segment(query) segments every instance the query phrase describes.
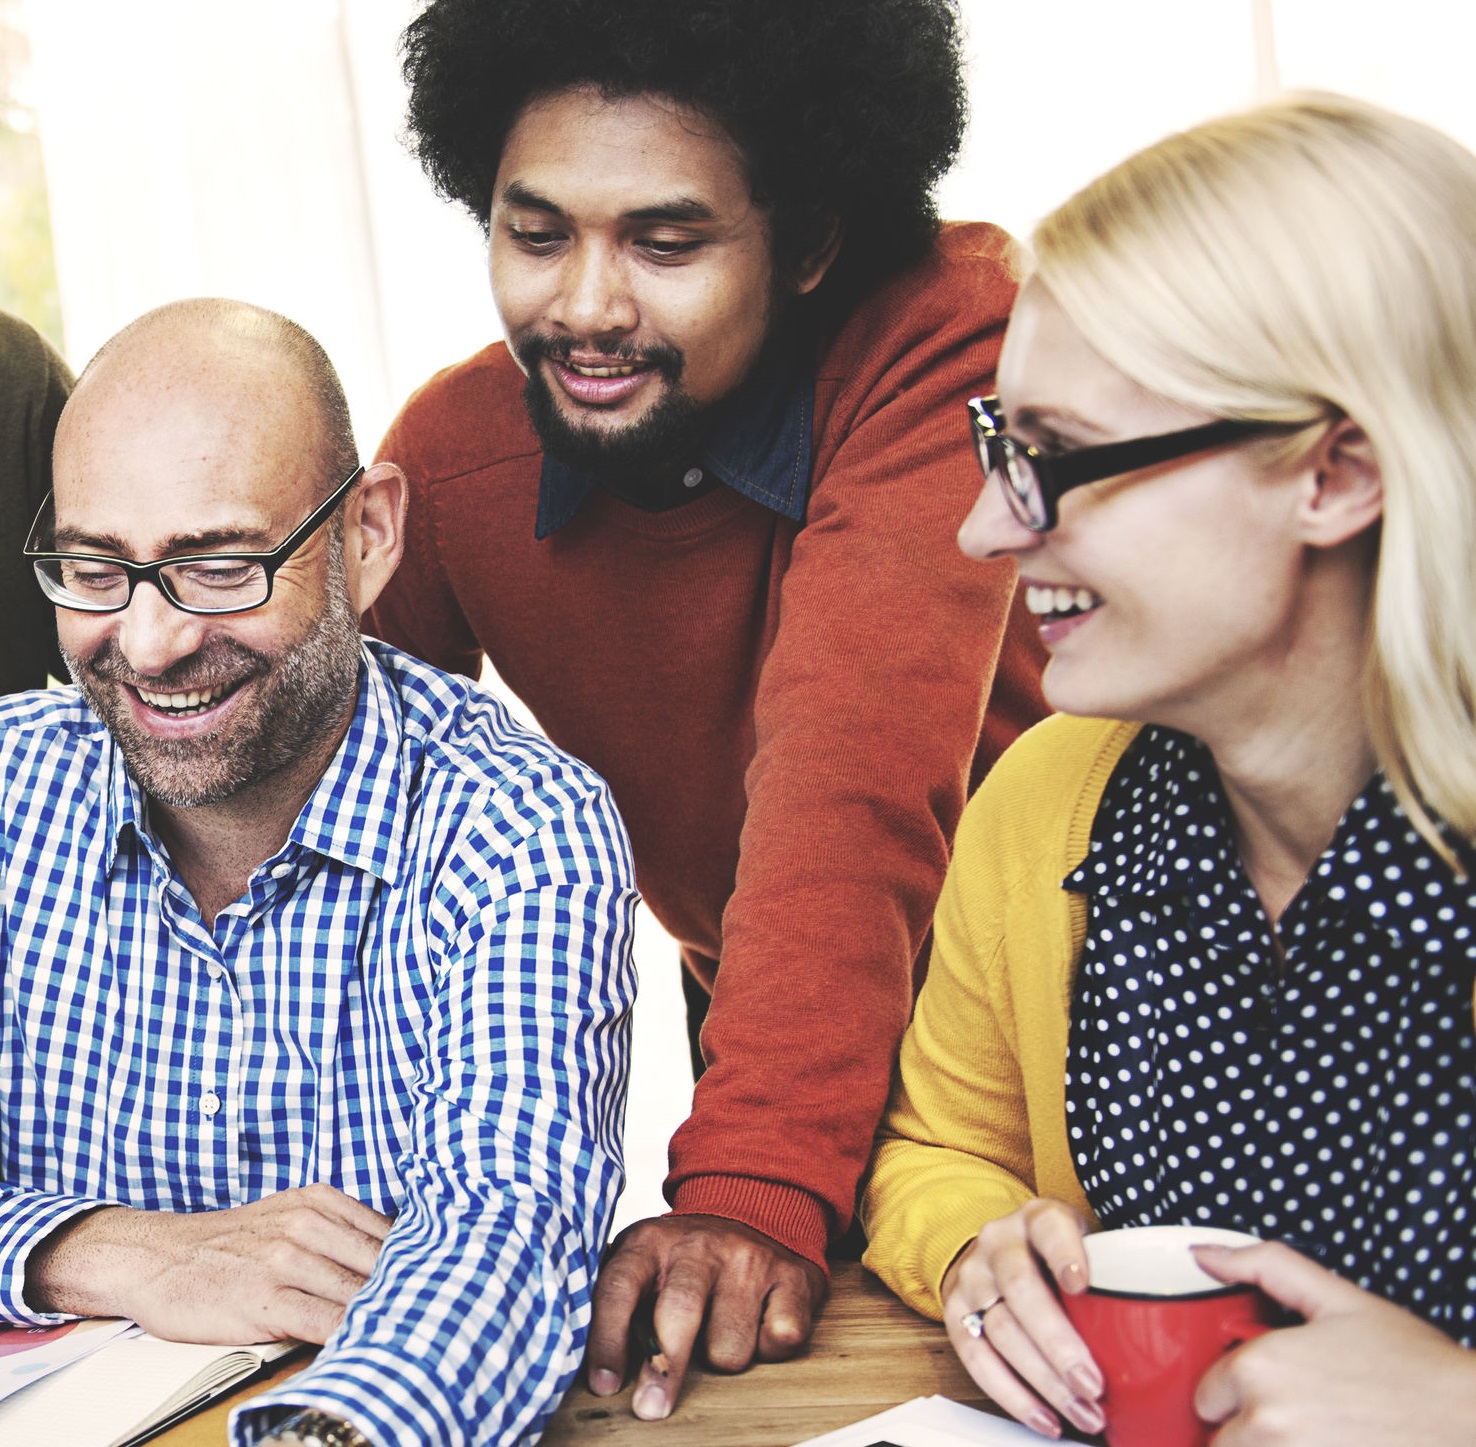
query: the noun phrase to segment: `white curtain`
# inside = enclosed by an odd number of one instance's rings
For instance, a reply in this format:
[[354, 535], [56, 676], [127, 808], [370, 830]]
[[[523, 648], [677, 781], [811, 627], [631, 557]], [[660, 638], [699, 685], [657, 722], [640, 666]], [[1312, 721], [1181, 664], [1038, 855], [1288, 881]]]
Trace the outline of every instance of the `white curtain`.
[[364, 449], [372, 449], [399, 402], [432, 371], [496, 337], [496, 320], [485, 282], [480, 231], [471, 219], [438, 202], [397, 139], [404, 108], [395, 41], [412, 8], [403, 0], [262, 0], [230, 7], [180, 0], [29, 0], [28, 21], [69, 360], [78, 366], [123, 323], [162, 301], [189, 295], [231, 295], [273, 307], [303, 324], [324, 343], [345, 381]]
[[[37, 105], [47, 166], [68, 353], [79, 366], [110, 333], [143, 310], [176, 296], [237, 295], [285, 311], [320, 338], [343, 374], [365, 450], [371, 450], [400, 401], [429, 374], [497, 336], [476, 223], [436, 199], [398, 139], [404, 105], [395, 40], [416, 7], [412, 0], [261, 0], [229, 7], [184, 0], [28, 0]], [[965, 156], [942, 190], [945, 215], [996, 219], [1018, 233], [1093, 175], [1158, 136], [1286, 85], [1348, 90], [1420, 115], [1476, 146], [1476, 91], [1465, 74], [1476, 37], [1476, 8], [1435, 0], [1144, 0], [964, 0], [975, 120]]]

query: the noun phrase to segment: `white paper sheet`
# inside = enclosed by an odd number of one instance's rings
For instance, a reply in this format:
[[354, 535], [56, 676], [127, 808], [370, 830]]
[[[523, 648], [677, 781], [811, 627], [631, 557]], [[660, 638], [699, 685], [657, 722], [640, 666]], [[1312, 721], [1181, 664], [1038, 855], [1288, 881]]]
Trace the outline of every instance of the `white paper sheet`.
[[198, 1405], [258, 1369], [261, 1364], [295, 1349], [296, 1343], [276, 1343], [252, 1347], [227, 1347], [169, 1342], [143, 1334], [117, 1339], [96, 1352], [0, 1402], [0, 1444], [54, 1443], [61, 1447], [111, 1447], [132, 1437], [147, 1423], [173, 1414], [166, 1407], [176, 1396], [187, 1396]]
[[1040, 1447], [1044, 1439], [1018, 1423], [973, 1409], [937, 1395], [916, 1399], [852, 1425], [801, 1443], [797, 1447]]

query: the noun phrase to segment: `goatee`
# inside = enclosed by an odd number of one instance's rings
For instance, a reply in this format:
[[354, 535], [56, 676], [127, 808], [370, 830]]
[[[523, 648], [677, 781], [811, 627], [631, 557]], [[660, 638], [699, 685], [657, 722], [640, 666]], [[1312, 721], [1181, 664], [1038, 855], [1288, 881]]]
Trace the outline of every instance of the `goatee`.
[[685, 361], [677, 349], [662, 344], [640, 349], [626, 345], [609, 351], [612, 360], [651, 366], [661, 377], [662, 395], [642, 419], [624, 428], [585, 427], [570, 421], [556, 402], [540, 361], [567, 362], [572, 350], [571, 341], [530, 333], [520, 338], [513, 348], [526, 373], [524, 400], [531, 422], [545, 450], [568, 466], [580, 471], [636, 481], [690, 466], [713, 431], [723, 403], [699, 404], [679, 383]]

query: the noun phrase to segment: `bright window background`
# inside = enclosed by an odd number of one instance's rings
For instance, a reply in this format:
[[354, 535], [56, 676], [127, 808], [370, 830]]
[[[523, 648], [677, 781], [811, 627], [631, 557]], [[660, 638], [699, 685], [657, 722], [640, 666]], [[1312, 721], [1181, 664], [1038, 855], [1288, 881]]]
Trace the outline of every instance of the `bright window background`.
[[[120, 326], [159, 302], [190, 295], [231, 295], [270, 306], [301, 322], [323, 342], [346, 383], [364, 452], [371, 452], [402, 399], [434, 371], [492, 341], [499, 331], [484, 277], [484, 246], [476, 222], [437, 200], [398, 140], [403, 100], [396, 38], [415, 7], [407, 0], [260, 0], [233, 6], [179, 0], [0, 0], [0, 203], [17, 186], [21, 211], [0, 208], [8, 239], [25, 216], [28, 254], [0, 253], [6, 273], [36, 275], [23, 295], [0, 282], [0, 300], [48, 331], [78, 368]], [[1345, 90], [1427, 119], [1476, 147], [1476, 89], [1469, 81], [1476, 7], [1429, 0], [1113, 0], [965, 0], [974, 120], [965, 155], [941, 192], [945, 216], [994, 219], [1023, 237], [1037, 218], [1105, 168], [1160, 135], [1290, 86]], [[643, 980], [629, 1121], [630, 1183], [620, 1220], [658, 1211], [665, 1142], [691, 1102], [674, 949], [644, 911], [638, 948]], [[36, 136], [44, 163], [55, 268], [52, 284], [44, 215], [37, 213]]]

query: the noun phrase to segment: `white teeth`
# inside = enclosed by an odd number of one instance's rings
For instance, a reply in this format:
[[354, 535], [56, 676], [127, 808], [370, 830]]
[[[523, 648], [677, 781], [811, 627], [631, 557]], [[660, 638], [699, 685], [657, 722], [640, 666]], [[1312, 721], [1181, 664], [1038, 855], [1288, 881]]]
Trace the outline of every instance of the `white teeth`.
[[188, 711], [212, 704], [220, 699], [227, 691], [226, 685], [220, 685], [205, 691], [193, 690], [186, 693], [157, 693], [139, 686], [136, 690], [140, 698], [152, 708], [169, 711]]
[[1089, 589], [1058, 586], [1029, 585], [1026, 589], [1026, 606], [1031, 613], [1038, 616], [1046, 616], [1087, 612], [1100, 605], [1102, 600]]
[[592, 378], [599, 378], [620, 377], [632, 375], [638, 369], [634, 366], [604, 367], [585, 366], [572, 362], [567, 363], [571, 369], [579, 375]]

